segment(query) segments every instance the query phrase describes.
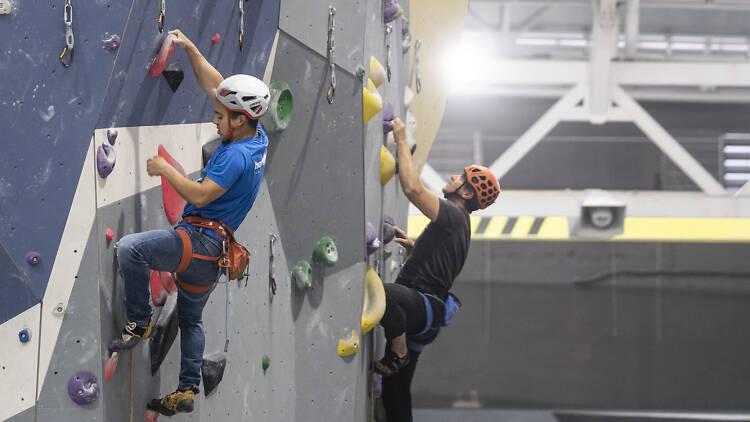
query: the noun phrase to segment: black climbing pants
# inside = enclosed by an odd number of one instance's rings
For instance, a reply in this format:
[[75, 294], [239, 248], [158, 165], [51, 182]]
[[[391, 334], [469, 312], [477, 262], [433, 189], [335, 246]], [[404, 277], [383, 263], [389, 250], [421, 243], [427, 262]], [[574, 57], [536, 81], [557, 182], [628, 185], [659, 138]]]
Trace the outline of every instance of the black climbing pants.
[[386, 340], [390, 340], [399, 336], [405, 332], [408, 334], [416, 334], [420, 332], [424, 329], [426, 322], [426, 314], [424, 300], [417, 290], [408, 287], [400, 284], [392, 283], [388, 283], [384, 285], [386, 298], [386, 308], [380, 324], [384, 328]]
[[[382, 394], [383, 406], [385, 410], [387, 422], [412, 422], [412, 402], [410, 389], [420, 352], [409, 351], [409, 355], [410, 359], [409, 363], [394, 374], [389, 377], [382, 377]], [[390, 343], [386, 346], [390, 348]]]

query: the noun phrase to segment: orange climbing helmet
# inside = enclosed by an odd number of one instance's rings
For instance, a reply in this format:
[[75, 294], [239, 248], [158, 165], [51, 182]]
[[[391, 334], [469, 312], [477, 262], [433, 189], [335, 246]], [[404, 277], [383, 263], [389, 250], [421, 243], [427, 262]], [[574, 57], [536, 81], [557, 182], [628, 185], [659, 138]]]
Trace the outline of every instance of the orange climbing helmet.
[[476, 193], [479, 206], [479, 208], [484, 209], [493, 204], [499, 195], [500, 191], [500, 187], [496, 178], [488, 168], [480, 165], [471, 165], [464, 168], [467, 182], [473, 187]]

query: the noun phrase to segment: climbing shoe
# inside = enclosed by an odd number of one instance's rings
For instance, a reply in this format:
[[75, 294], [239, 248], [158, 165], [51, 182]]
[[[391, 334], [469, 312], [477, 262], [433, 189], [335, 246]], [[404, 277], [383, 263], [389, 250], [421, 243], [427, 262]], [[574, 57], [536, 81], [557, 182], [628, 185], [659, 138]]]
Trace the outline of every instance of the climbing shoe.
[[142, 340], [147, 338], [151, 335], [154, 323], [150, 319], [147, 325], [139, 325], [134, 322], [128, 322], [122, 330], [121, 337], [112, 341], [109, 346], [109, 353], [120, 352], [132, 349]]
[[165, 416], [172, 416], [178, 413], [188, 413], [193, 411], [194, 405], [195, 395], [200, 392], [197, 387], [189, 386], [181, 386], [174, 392], [167, 395], [160, 399], [153, 399], [147, 404], [147, 408], [151, 410], [156, 411]]
[[395, 353], [390, 350], [387, 350], [384, 357], [381, 360], [373, 362], [373, 370], [377, 373], [385, 377], [393, 375], [409, 363], [409, 355], [408, 353], [402, 357], [398, 357]]

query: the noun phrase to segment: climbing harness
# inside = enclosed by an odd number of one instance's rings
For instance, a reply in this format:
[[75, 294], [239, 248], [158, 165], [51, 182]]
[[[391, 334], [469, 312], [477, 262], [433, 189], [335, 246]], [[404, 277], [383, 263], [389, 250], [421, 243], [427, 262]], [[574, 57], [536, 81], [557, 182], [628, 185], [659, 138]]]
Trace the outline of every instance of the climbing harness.
[[334, 32], [335, 26], [335, 20], [334, 16], [337, 10], [333, 6], [329, 6], [328, 29], [328, 55], [330, 71], [331, 75], [330, 84], [327, 94], [327, 100], [329, 104], [333, 104], [335, 95], [336, 83], [334, 58], [335, 40], [335, 36]]
[[276, 295], [276, 288], [277, 288], [276, 284], [274, 268], [274, 244], [277, 239], [276, 235], [272, 233], [269, 236], [269, 276], [268, 274], [269, 280], [269, 290], [272, 295]]
[[421, 93], [421, 88], [420, 65], [420, 59], [421, 41], [417, 40], [415, 43], [415, 53], [414, 51], [415, 59], [415, 66], [416, 92], [417, 94]]
[[161, 0], [161, 7], [159, 16], [158, 21], [158, 28], [160, 33], [163, 33], [166, 15], [165, 16], [166, 8], [166, 0]]
[[391, 66], [390, 62], [391, 56], [390, 34], [391, 34], [393, 28], [391, 24], [385, 24], [386, 40], [386, 65], [387, 81], [390, 82], [391, 80]]
[[[64, 22], [66, 29], [66, 33], [65, 37], [66, 41], [66, 45], [63, 49], [59, 57], [59, 61], [64, 68], [68, 68], [71, 66], [74, 56], [74, 36], [72, 26], [72, 22], [73, 10], [71, 0], [65, 0], [64, 11]], [[68, 52], [69, 54], [69, 58], [67, 64], [63, 59]]]
[[239, 11], [239, 46], [241, 52], [243, 48], [244, 30], [244, 9], [243, 0], [238, 0], [239, 4], [238, 3]]
[[[422, 296], [425, 306], [426, 320], [424, 329], [417, 334], [407, 336], [407, 343], [410, 350], [421, 352], [425, 344], [420, 342], [420, 337], [424, 336], [431, 332], [437, 330], [441, 327], [448, 326], [451, 322], [455, 314], [462, 305], [458, 297], [451, 293], [448, 293], [448, 298], [444, 301], [434, 295], [416, 290]], [[442, 304], [445, 310], [444, 316], [444, 320], [435, 325], [433, 308], [428, 298], [428, 295], [438, 302]]]

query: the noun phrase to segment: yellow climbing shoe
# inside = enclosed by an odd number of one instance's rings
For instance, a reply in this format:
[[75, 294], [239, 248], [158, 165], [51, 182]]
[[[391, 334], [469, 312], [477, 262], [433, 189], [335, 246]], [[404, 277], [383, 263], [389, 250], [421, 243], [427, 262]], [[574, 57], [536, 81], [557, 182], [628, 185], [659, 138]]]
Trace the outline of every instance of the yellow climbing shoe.
[[147, 408], [151, 410], [156, 411], [165, 416], [172, 416], [178, 413], [188, 413], [193, 411], [195, 395], [200, 392], [198, 388], [190, 386], [181, 386], [174, 392], [165, 396], [160, 399], [153, 399], [147, 404]]

